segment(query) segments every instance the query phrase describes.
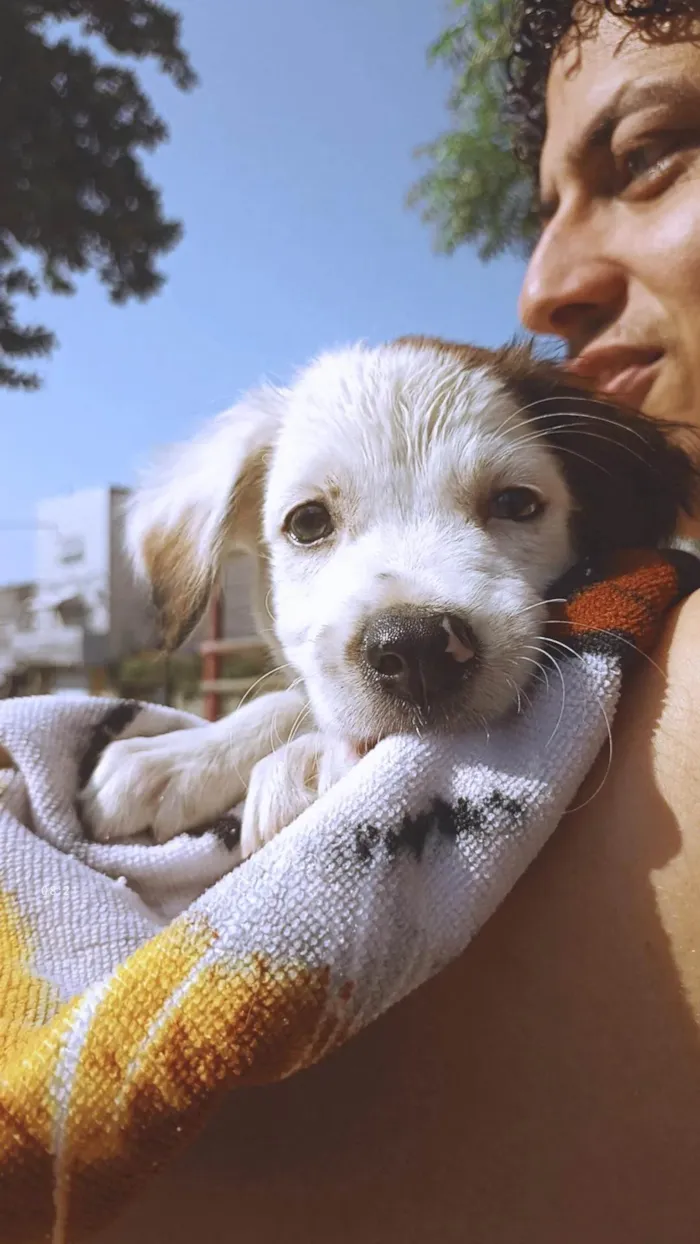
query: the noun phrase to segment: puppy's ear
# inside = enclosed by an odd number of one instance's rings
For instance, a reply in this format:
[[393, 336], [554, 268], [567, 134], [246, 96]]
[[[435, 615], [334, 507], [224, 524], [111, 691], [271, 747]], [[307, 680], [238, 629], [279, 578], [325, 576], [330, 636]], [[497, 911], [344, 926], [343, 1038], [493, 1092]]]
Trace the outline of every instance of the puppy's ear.
[[150, 581], [165, 646], [171, 650], [181, 644], [201, 618], [214, 587], [224, 553], [237, 547], [255, 552], [260, 540], [260, 521], [267, 454], [274, 443], [286, 407], [286, 394], [273, 388], [256, 391], [212, 421], [196, 439], [173, 448], [149, 474], [128, 505], [126, 521], [127, 546], [138, 574]]
[[524, 414], [531, 422], [533, 433], [541, 432], [557, 455], [575, 501], [573, 533], [580, 554], [593, 554], [617, 548], [656, 547], [671, 538], [682, 513], [696, 513], [699, 495], [698, 452], [694, 428], [660, 421], [596, 396], [588, 389], [573, 383], [558, 368], [531, 362], [514, 383]]

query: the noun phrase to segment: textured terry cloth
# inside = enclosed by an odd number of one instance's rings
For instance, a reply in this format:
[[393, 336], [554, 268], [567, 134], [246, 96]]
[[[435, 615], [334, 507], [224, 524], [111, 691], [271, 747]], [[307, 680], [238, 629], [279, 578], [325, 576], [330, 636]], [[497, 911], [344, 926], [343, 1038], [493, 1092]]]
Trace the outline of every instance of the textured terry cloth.
[[440, 738], [395, 737], [384, 741], [289, 828], [239, 868], [236, 817], [165, 843], [92, 844], [82, 830], [75, 808], [77, 793], [109, 739], [182, 727], [193, 720], [165, 709], [131, 702], [30, 698], [7, 701], [0, 707], [0, 740], [17, 768], [6, 775], [0, 822], [0, 1239], [13, 1241], [76, 1241], [119, 1210], [138, 1183], [180, 1146], [223, 1090], [283, 1077], [316, 1061], [459, 955], [527, 867], [558, 823], [607, 737], [628, 659], [652, 646], [666, 610], [700, 582], [700, 561], [685, 552], [629, 555], [602, 574], [586, 566], [568, 583], [569, 600], [553, 627], [558, 644], [545, 681], [529, 688], [521, 710], [491, 730]]

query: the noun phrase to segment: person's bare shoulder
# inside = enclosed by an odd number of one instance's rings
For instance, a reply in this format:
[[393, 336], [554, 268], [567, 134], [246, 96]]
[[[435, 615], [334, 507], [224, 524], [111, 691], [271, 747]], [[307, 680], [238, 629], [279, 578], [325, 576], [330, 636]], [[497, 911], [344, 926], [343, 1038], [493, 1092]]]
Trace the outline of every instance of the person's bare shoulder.
[[682, 980], [696, 1023], [700, 1029], [700, 968], [693, 948], [700, 943], [700, 592], [694, 593], [670, 615], [656, 649], [625, 685], [613, 730], [612, 758], [606, 748], [586, 782], [577, 802], [584, 805], [568, 818], [582, 855], [595, 859], [600, 887], [615, 885], [618, 905], [635, 909], [634, 920], [638, 919], [637, 904], [629, 898], [636, 890], [653, 896], [655, 912], [678, 977]]
[[[677, 609], [670, 619], [655, 657], [665, 676], [659, 676], [657, 719], [652, 734], [654, 771], [659, 789], [679, 818], [686, 819], [689, 830], [700, 823], [700, 592], [696, 592]], [[655, 672], [653, 668], [645, 670], [645, 680], [650, 683]], [[654, 702], [654, 695], [649, 687], [648, 693]]]
[[[594, 771], [587, 780], [584, 789], [584, 798], [589, 798], [602, 780], [604, 769], [609, 771], [601, 793], [589, 806], [610, 795], [609, 787], [617, 787], [616, 801], [627, 793], [632, 800], [635, 792], [626, 785], [634, 770], [638, 778], [653, 780], [670, 804], [679, 811], [689, 797], [700, 799], [700, 595], [699, 591], [689, 597], [670, 614], [654, 653], [641, 660], [638, 669], [625, 684], [613, 731], [613, 754], [601, 756]], [[700, 809], [700, 801], [691, 805], [694, 816]]]

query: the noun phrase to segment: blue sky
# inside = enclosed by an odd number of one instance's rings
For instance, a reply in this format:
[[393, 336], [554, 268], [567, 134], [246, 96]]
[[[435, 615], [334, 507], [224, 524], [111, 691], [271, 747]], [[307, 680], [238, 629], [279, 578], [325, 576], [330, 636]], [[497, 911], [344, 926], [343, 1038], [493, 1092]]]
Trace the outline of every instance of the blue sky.
[[89, 277], [72, 299], [46, 298], [28, 310], [58, 333], [60, 346], [45, 368], [46, 384], [39, 394], [0, 394], [4, 439], [3, 486], [0, 495], [0, 582], [17, 581], [33, 573], [33, 532], [2, 529], [4, 523], [31, 520], [38, 499], [105, 483], [131, 484], [150, 447], [191, 434], [202, 418], [223, 408], [265, 375], [282, 381], [320, 349], [361, 338], [376, 342], [406, 332], [433, 333], [486, 345], [500, 343], [516, 331], [515, 303], [523, 268], [508, 258], [485, 267], [466, 248], [451, 258], [434, 255], [430, 230], [404, 204], [406, 191], [421, 169], [412, 151], [445, 127], [448, 77], [426, 63], [426, 47], [450, 17], [444, 0], [223, 0], [171, 0], [183, 15], [183, 38], [202, 81], [195, 92], [183, 96], [154, 71], [140, 72], [170, 130], [171, 142], [148, 160], [152, 174], [163, 189], [167, 211], [185, 222], [185, 240], [164, 262], [169, 280], [162, 294], [146, 304], [114, 309]]

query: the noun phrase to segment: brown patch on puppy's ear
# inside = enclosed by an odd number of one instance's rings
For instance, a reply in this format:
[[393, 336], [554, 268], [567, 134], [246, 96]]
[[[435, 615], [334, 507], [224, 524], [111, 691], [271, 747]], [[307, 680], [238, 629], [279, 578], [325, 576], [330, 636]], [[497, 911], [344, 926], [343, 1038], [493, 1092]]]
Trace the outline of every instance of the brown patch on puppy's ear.
[[262, 503], [267, 459], [286, 409], [286, 394], [278, 390], [266, 389], [253, 394], [208, 425], [198, 438], [171, 451], [129, 503], [126, 527], [127, 541], [137, 571], [149, 581], [165, 647], [172, 649], [180, 645], [201, 619], [216, 583], [224, 555], [236, 547], [255, 555], [260, 551]]
[[195, 511], [184, 513], [180, 521], [168, 527], [153, 527], [144, 535], [141, 546], [141, 557], [151, 585], [151, 593], [163, 646], [168, 652], [177, 649], [187, 638], [202, 619], [215, 587], [227, 547], [235, 547], [254, 554], [258, 544], [259, 509], [264, 481], [264, 465], [261, 455], [243, 467], [216, 525], [207, 536], [202, 533]]
[[444, 340], [433, 336], [407, 335], [394, 340], [390, 344], [397, 347], [408, 346], [418, 350], [429, 350], [443, 358], [453, 358], [462, 363], [469, 369], [486, 366], [494, 367], [499, 352], [480, 347]]
[[530, 342], [516, 342], [494, 349], [455, 342], [432, 336], [407, 335], [392, 341], [392, 346], [408, 346], [418, 349], [430, 350], [442, 358], [452, 358], [462, 363], [466, 369], [485, 368], [491, 370], [495, 378], [505, 381], [520, 373], [527, 374], [533, 366], [548, 366], [534, 363], [532, 349]]
[[163, 646], [168, 652], [177, 649], [193, 631], [204, 614], [215, 585], [217, 564], [203, 566], [198, 560], [195, 548], [187, 533], [187, 524], [183, 523], [171, 529], [154, 528], [144, 538], [142, 548], [143, 562], [151, 584], [152, 600], [157, 613], [159, 630]]

